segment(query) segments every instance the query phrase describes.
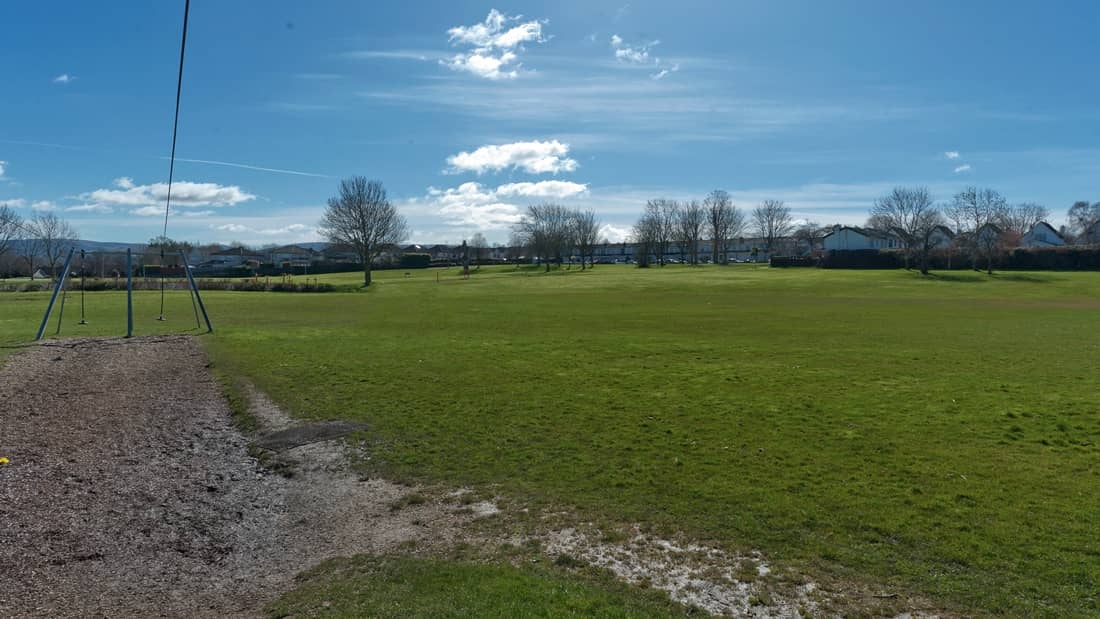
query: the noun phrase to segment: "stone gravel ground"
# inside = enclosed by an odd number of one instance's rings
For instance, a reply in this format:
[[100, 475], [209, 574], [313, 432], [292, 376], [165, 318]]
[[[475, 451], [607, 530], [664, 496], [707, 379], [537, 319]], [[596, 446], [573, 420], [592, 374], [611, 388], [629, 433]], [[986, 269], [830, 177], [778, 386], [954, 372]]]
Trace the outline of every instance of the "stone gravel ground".
[[[248, 454], [249, 439], [233, 428], [228, 405], [197, 341], [188, 335], [144, 338], [51, 340], [11, 355], [0, 369], [0, 455], [11, 462], [0, 466], [0, 617], [261, 616], [264, 605], [292, 586], [294, 575], [330, 557], [391, 551], [410, 541], [427, 548], [452, 544], [469, 511], [437, 500], [395, 511], [390, 505], [416, 489], [379, 480], [359, 480], [347, 470], [342, 438], [291, 444], [279, 457], [300, 463], [291, 479], [265, 471]], [[256, 410], [268, 433], [294, 426], [278, 409]], [[303, 432], [303, 436], [328, 436], [325, 432]]]

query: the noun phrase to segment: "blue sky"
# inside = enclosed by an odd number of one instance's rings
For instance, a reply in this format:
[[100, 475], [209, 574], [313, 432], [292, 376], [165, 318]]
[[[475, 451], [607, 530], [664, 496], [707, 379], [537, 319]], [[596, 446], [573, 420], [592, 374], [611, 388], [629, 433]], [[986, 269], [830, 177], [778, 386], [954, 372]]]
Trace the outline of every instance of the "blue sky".
[[[1100, 82], [1095, 78], [1100, 4], [1094, 2], [798, 1], [659, 2], [598, 0], [514, 3], [192, 0], [169, 237], [202, 242], [290, 243], [317, 240], [316, 223], [341, 177], [363, 175], [383, 182], [413, 230], [409, 241], [457, 243], [478, 231], [494, 242], [506, 242], [510, 225], [528, 204], [547, 201], [596, 210], [611, 241], [621, 240], [649, 198], [702, 199], [710, 189], [725, 188], [745, 210], [768, 198], [784, 200], [798, 219], [826, 223], [862, 224], [874, 199], [898, 184], [927, 186], [944, 202], [966, 185], [993, 187], [1012, 201], [1047, 205], [1057, 226], [1075, 199], [1100, 200]], [[0, 6], [0, 200], [25, 216], [52, 209], [90, 240], [142, 242], [162, 232], [183, 2], [7, 0]]]

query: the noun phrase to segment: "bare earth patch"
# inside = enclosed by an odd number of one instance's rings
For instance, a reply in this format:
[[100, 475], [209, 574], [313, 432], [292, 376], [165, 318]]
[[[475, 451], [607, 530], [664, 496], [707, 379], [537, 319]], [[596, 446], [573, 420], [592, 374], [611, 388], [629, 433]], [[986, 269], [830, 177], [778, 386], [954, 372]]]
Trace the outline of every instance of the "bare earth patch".
[[[415, 489], [378, 480], [360, 481], [346, 470], [343, 442], [315, 428], [296, 436], [276, 435], [272, 443], [285, 450], [280, 455], [301, 462], [291, 479], [265, 471], [248, 454], [249, 441], [231, 425], [228, 406], [197, 342], [188, 336], [105, 340], [64, 340], [47, 342], [9, 358], [0, 372], [0, 453], [11, 461], [0, 469], [0, 606], [5, 616], [258, 616], [266, 603], [291, 586], [294, 575], [330, 557], [393, 551], [409, 541], [426, 548], [451, 544], [468, 515], [457, 502], [425, 501], [394, 512], [390, 505]], [[283, 416], [280, 430], [293, 424]], [[267, 418], [280, 415], [272, 407]]]
[[[340, 555], [397, 553], [414, 545], [419, 552], [445, 551], [461, 541], [492, 549], [506, 540], [484, 538], [465, 525], [477, 518], [509, 518], [492, 501], [466, 502], [466, 491], [427, 490], [376, 479], [359, 479], [348, 467], [349, 455], [345, 435], [362, 427], [344, 422], [299, 423], [285, 415], [263, 394], [246, 386], [250, 412], [262, 426], [255, 437], [245, 437], [232, 425], [229, 406], [198, 342], [188, 335], [129, 339], [78, 339], [50, 341], [10, 357], [0, 370], [0, 456], [11, 460], [0, 468], [0, 610], [3, 615], [57, 617], [157, 616], [260, 617], [265, 604], [292, 587], [295, 574]], [[549, 556], [565, 555], [608, 569], [627, 582], [666, 590], [675, 599], [720, 615], [762, 617], [822, 616], [838, 596], [795, 578], [775, 579], [762, 555], [734, 556], [715, 549], [638, 536], [619, 543], [602, 542], [597, 531], [577, 527], [544, 531], [534, 538]], [[251, 454], [292, 470], [289, 478], [263, 467]]]

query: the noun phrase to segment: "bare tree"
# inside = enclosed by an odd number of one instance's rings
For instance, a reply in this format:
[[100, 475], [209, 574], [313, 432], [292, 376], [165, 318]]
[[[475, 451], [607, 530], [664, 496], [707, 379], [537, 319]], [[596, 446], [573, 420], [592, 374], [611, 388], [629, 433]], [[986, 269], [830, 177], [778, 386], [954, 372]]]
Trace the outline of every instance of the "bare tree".
[[890, 193], [876, 200], [871, 210], [871, 221], [875, 227], [896, 235], [901, 241], [904, 251], [905, 269], [910, 268], [910, 258], [916, 258], [920, 265], [921, 273], [927, 275], [929, 254], [933, 248], [933, 235], [937, 227], [944, 225], [945, 221], [939, 210], [934, 205], [928, 189], [924, 187], [895, 187]]
[[818, 239], [822, 238], [821, 226], [816, 222], [807, 222], [794, 230], [793, 236], [796, 241], [807, 245], [809, 255], [813, 254], [815, 245]]
[[676, 222], [678, 218], [679, 206], [677, 201], [665, 199], [656, 199], [647, 201], [644, 217], [650, 220], [650, 224], [653, 228], [653, 252], [657, 259], [660, 266], [664, 266], [671, 246], [675, 238]]
[[726, 262], [726, 244], [729, 239], [739, 236], [743, 231], [746, 225], [744, 213], [734, 205], [728, 193], [723, 190], [714, 190], [703, 200], [703, 208], [706, 219], [706, 226], [712, 241], [712, 254], [711, 259], [713, 263]]
[[999, 224], [1005, 235], [1005, 240], [1014, 245], [1018, 245], [1023, 237], [1033, 226], [1048, 219], [1050, 214], [1048, 209], [1038, 204], [1026, 202], [1007, 207], [1001, 217]]
[[1002, 230], [998, 224], [1003, 218], [1008, 205], [1005, 198], [996, 190], [968, 187], [955, 195], [947, 216], [960, 222], [962, 226], [961, 233], [965, 235], [967, 246], [971, 252], [972, 266], [977, 271], [979, 258], [985, 258], [987, 272], [991, 274], [993, 261], [997, 252], [1002, 246]]
[[659, 213], [647, 207], [642, 216], [632, 229], [631, 240], [636, 244], [635, 255], [635, 260], [639, 268], [648, 268], [650, 264], [650, 256], [657, 254], [659, 241], [661, 224], [659, 220]]
[[[65, 252], [72, 247], [77, 236], [75, 229], [65, 220], [60, 218], [54, 212], [35, 215], [26, 226], [31, 236], [35, 239], [38, 251], [45, 260], [50, 272], [51, 277], [57, 277], [56, 268]], [[33, 265], [30, 266], [33, 273]]]
[[681, 256], [688, 256], [689, 263], [696, 266], [699, 262], [699, 248], [703, 235], [706, 222], [706, 214], [703, 208], [696, 199], [684, 204], [680, 210], [675, 225], [675, 234], [677, 242], [681, 249]]
[[22, 218], [10, 207], [6, 205], [0, 205], [0, 259], [13, 247], [13, 241], [17, 238], [19, 233], [23, 226]]
[[387, 245], [400, 244], [408, 235], [407, 223], [388, 200], [386, 191], [380, 181], [367, 181], [363, 176], [355, 176], [341, 181], [338, 195], [329, 199], [320, 226], [320, 232], [329, 242], [350, 245], [356, 252], [364, 267], [364, 287], [371, 285], [371, 270], [374, 259], [378, 257]]
[[560, 266], [563, 253], [571, 240], [570, 227], [570, 211], [561, 205], [550, 203], [529, 206], [521, 221], [514, 226], [513, 239], [519, 244], [527, 247], [545, 266], [545, 270], [549, 272], [551, 262], [557, 261]]
[[469, 242], [469, 246], [473, 251], [476, 264], [478, 269], [480, 268], [483, 256], [484, 253], [488, 246], [488, 242], [485, 237], [481, 232], [476, 232], [471, 238]]
[[769, 199], [763, 201], [753, 212], [753, 218], [758, 234], [765, 244], [765, 249], [770, 255], [773, 251], [775, 242], [779, 239], [789, 236], [793, 227], [790, 209], [781, 201]]
[[1075, 239], [1075, 243], [1081, 245], [1095, 244], [1100, 243], [1100, 201], [1090, 204], [1086, 201], [1077, 201], [1072, 205], [1067, 214], [1067, 221], [1069, 232]]
[[571, 213], [570, 222], [572, 243], [576, 248], [580, 255], [582, 271], [586, 269], [586, 257], [590, 265], [594, 266], [594, 249], [599, 242], [600, 222], [593, 211], [584, 211], [576, 210]]

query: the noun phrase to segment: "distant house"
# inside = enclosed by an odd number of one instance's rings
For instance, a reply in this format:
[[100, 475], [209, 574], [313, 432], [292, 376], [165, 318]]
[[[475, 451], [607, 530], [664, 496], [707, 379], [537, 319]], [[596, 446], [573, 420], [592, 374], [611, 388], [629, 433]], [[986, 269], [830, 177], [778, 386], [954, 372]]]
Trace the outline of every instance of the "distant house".
[[1020, 242], [1020, 246], [1030, 248], [1056, 247], [1066, 245], [1066, 239], [1056, 230], [1052, 226], [1045, 222], [1039, 222], [1031, 227], [1021, 238]]
[[331, 262], [360, 263], [360, 256], [353, 246], [346, 244], [330, 244], [323, 249], [321, 253], [323, 261]]
[[227, 268], [241, 265], [251, 261], [257, 263], [263, 262], [265, 256], [241, 246], [237, 246], [214, 252], [208, 254], [208, 259], [204, 262], [202, 266]]
[[319, 259], [319, 254], [313, 250], [295, 245], [287, 245], [269, 250], [270, 262], [277, 265], [286, 264], [288, 263], [293, 266], [306, 266]]
[[932, 249], [943, 249], [950, 248], [954, 243], [956, 234], [949, 228], [943, 225], [939, 225], [934, 228], [930, 237]]
[[844, 226], [834, 229], [823, 237], [822, 242], [823, 248], [828, 251], [837, 250], [864, 250], [897, 248], [901, 246], [899, 239], [895, 236], [886, 232], [864, 228]]

